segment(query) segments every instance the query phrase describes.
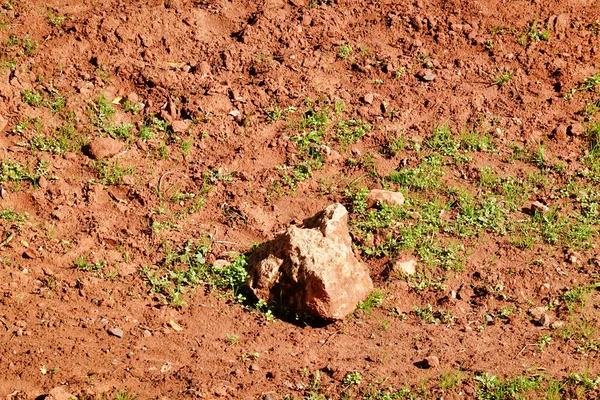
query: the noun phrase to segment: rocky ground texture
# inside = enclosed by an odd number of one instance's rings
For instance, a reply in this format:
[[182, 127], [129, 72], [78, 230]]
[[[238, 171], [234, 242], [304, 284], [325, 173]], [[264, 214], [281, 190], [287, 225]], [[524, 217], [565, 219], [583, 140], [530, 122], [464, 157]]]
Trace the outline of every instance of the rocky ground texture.
[[[513, 1], [384, 1], [108, 0], [0, 0], [0, 396], [8, 398], [153, 399], [210, 398], [286, 399], [517, 398], [596, 398], [600, 396], [599, 242], [600, 192], [600, 2], [589, 0]], [[293, 260], [316, 257], [313, 249], [271, 255], [283, 272], [275, 290], [257, 290], [252, 268], [258, 253], [277, 241], [291, 246], [293, 235], [300, 241], [345, 243], [340, 253], [363, 273], [352, 304], [319, 293], [317, 307], [299, 308], [301, 288], [280, 299], [275, 294], [304, 281], [285, 271], [303, 271]], [[339, 202], [347, 211], [347, 233], [333, 240], [306, 219]]]

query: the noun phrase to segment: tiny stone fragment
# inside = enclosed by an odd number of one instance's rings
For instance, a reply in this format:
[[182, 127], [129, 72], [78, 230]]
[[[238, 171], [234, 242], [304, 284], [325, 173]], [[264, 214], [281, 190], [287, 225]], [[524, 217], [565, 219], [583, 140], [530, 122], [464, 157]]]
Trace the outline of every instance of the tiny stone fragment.
[[122, 338], [124, 333], [123, 334], [123, 330], [120, 328], [112, 328], [108, 330], [108, 333], [113, 336], [120, 338]]
[[425, 358], [424, 363], [427, 368], [434, 368], [440, 365], [440, 361], [438, 357], [436, 356], [429, 356]]
[[401, 272], [406, 275], [412, 275], [416, 273], [416, 267], [417, 263], [413, 258], [412, 260], [404, 261], [397, 261], [394, 266], [394, 270], [397, 271]]
[[531, 205], [531, 211], [535, 213], [536, 212], [538, 212], [544, 214], [548, 212], [550, 210], [548, 206], [538, 201], [534, 201]]
[[372, 104], [374, 100], [374, 95], [373, 93], [369, 93], [365, 95], [363, 99], [366, 104]]

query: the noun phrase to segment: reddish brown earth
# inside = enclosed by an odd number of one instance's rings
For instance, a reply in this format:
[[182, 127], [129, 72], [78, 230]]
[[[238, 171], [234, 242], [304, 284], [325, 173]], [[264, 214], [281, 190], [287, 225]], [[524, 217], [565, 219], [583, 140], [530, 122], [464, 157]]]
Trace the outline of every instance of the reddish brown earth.
[[[190, 239], [212, 238], [210, 260], [229, 259], [272, 237], [291, 222], [298, 222], [337, 201], [349, 204], [344, 192], [357, 178], [367, 187], [378, 187], [377, 179], [344, 160], [371, 152], [377, 174], [383, 177], [403, 163], [416, 164], [418, 152], [386, 156], [380, 151], [391, 135], [404, 134], [409, 140], [422, 141], [436, 123], [446, 122], [455, 129], [488, 124], [503, 154], [515, 143], [526, 148], [543, 142], [547, 154], [563, 162], [567, 171], [576, 171], [587, 138], [574, 132], [582, 121], [579, 111], [594, 95], [586, 92], [568, 102], [563, 95], [600, 69], [600, 38], [588, 27], [599, 17], [599, 1], [349, 1], [309, 3], [305, 0], [231, 1], [146, 0], [142, 1], [15, 1], [2, 9], [2, 43], [12, 35], [40, 42], [31, 56], [4, 44], [2, 60], [17, 59], [16, 69], [5, 68], [0, 75], [0, 114], [8, 123], [0, 134], [1, 156], [35, 168], [39, 160], [48, 161], [50, 173], [37, 184], [4, 182], [0, 206], [30, 215], [20, 228], [3, 222], [0, 240], [16, 235], [0, 252], [0, 397], [32, 399], [58, 386], [81, 398], [108, 398], [123, 390], [143, 398], [300, 398], [308, 395], [308, 383], [318, 370], [322, 395], [362, 397], [369, 387], [407, 387], [424, 398], [475, 398], [477, 385], [472, 376], [483, 370], [503, 378], [537, 372], [561, 381], [571, 372], [599, 375], [598, 353], [578, 354], [570, 343], [556, 339], [545, 351], [536, 351], [539, 336], [550, 329], [533, 325], [525, 310], [561, 297], [562, 290], [587, 280], [599, 268], [564, 264], [564, 247], [540, 245], [523, 252], [490, 233], [470, 239], [471, 248], [464, 271], [449, 274], [443, 291], [418, 291], [403, 279], [386, 278], [387, 258], [360, 257], [369, 264], [374, 281], [386, 294], [383, 306], [334, 324], [303, 325], [266, 317], [234, 301], [222, 291], [200, 287], [185, 292], [186, 307], [170, 306], [150, 290], [141, 268], [162, 266], [166, 247], [180, 249]], [[123, 140], [112, 159], [136, 171], [120, 185], [102, 185], [87, 148], [58, 155], [22, 147], [15, 126], [28, 117], [40, 117], [46, 134], [63, 122], [47, 108], [24, 104], [22, 91], [35, 89], [47, 94], [56, 88], [67, 100], [76, 131], [87, 143], [106, 134], [92, 127], [88, 109], [101, 93], [116, 105], [116, 120], [140, 125], [151, 113], [170, 123], [177, 133], [168, 138]], [[293, 190], [276, 190], [282, 172], [275, 167], [291, 162], [297, 150], [289, 137], [295, 134], [284, 120], [270, 122], [264, 112], [275, 105], [305, 110], [304, 99], [321, 100], [319, 108], [343, 100], [346, 116], [367, 121], [374, 129], [347, 150], [331, 144], [341, 154]], [[485, 287], [501, 283], [512, 305], [522, 310], [509, 320], [483, 327], [483, 317], [504, 303], [489, 295], [466, 301], [451, 298], [463, 282]], [[207, 171], [232, 177], [229, 182], [217, 179], [204, 194], [205, 206], [175, 222], [179, 229], [152, 229], [152, 222], [164, 222], [191, 205], [191, 200], [169, 201], [174, 192], [202, 193]], [[444, 178], [446, 183], [469, 181], [482, 165], [517, 174], [522, 164], [502, 162], [503, 157], [474, 154], [472, 163]], [[544, 24], [557, 18], [549, 40], [520, 45], [512, 34], [493, 35], [493, 27], [510, 26], [521, 32], [536, 18]], [[423, 324], [411, 310], [429, 303], [453, 312], [455, 324]], [[463, 370], [465, 377], [460, 385], [443, 391], [437, 378], [447, 370]], [[73, 262], [83, 254], [92, 262], [107, 261], [102, 274], [76, 269]], [[117, 102], [126, 97], [146, 104], [139, 114], [124, 112]], [[497, 69], [516, 72], [508, 85], [490, 84]], [[362, 375], [361, 391], [350, 388], [343, 378], [355, 370]], [[48, 23], [48, 8], [66, 18], [58, 27]], [[441, 364], [424, 370], [419, 363], [434, 354]], [[598, 256], [594, 246], [578, 254], [586, 262]], [[344, 60], [339, 57], [339, 46], [350, 44], [354, 52]], [[427, 62], [436, 79], [423, 81]], [[107, 332], [116, 326], [124, 331], [121, 339]], [[192, 143], [187, 155], [180, 149], [183, 140]], [[538, 291], [545, 281], [551, 285], [548, 294]], [[595, 398], [598, 393], [586, 392], [581, 398]]]

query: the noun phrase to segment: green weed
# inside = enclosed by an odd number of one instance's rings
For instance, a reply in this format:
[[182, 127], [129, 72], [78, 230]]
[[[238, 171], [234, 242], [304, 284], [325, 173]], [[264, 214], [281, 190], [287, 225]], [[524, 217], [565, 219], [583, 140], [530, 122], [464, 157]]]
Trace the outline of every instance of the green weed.
[[353, 51], [353, 49], [351, 45], [347, 44], [343, 45], [338, 47], [338, 57], [343, 60], [347, 58]]
[[367, 298], [366, 300], [358, 303], [357, 309], [360, 310], [366, 314], [372, 313], [373, 309], [380, 307], [383, 303], [384, 293], [379, 289], [375, 289]]
[[96, 262], [94, 263], [88, 262], [87, 257], [88, 256], [82, 255], [78, 257], [77, 257], [74, 263], [74, 264], [76, 268], [81, 270], [90, 272], [93, 271], [101, 271], [106, 265], [106, 261]]
[[107, 185], [121, 185], [123, 182], [123, 176], [132, 176], [134, 173], [134, 169], [131, 167], [124, 167], [120, 166], [117, 162], [112, 163], [107, 161], [97, 161], [92, 164], [97, 171], [99, 180], [102, 184]]
[[475, 376], [474, 379], [477, 384], [477, 398], [483, 400], [511, 399], [518, 398], [527, 398], [521, 395], [541, 389], [542, 376], [518, 376], [512, 379], [503, 380], [486, 372], [484, 372]]

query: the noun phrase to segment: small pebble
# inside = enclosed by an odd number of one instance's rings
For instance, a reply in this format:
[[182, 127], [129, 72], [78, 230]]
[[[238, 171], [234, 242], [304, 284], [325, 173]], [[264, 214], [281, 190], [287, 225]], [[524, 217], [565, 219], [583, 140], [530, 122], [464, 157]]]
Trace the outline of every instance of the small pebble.
[[429, 356], [425, 358], [424, 362], [428, 369], [429, 368], [434, 368], [440, 365], [440, 361], [438, 357], [436, 356]]
[[119, 328], [112, 328], [108, 330], [108, 332], [109, 334], [119, 338], [122, 338], [124, 333], [123, 334], [123, 330]]

